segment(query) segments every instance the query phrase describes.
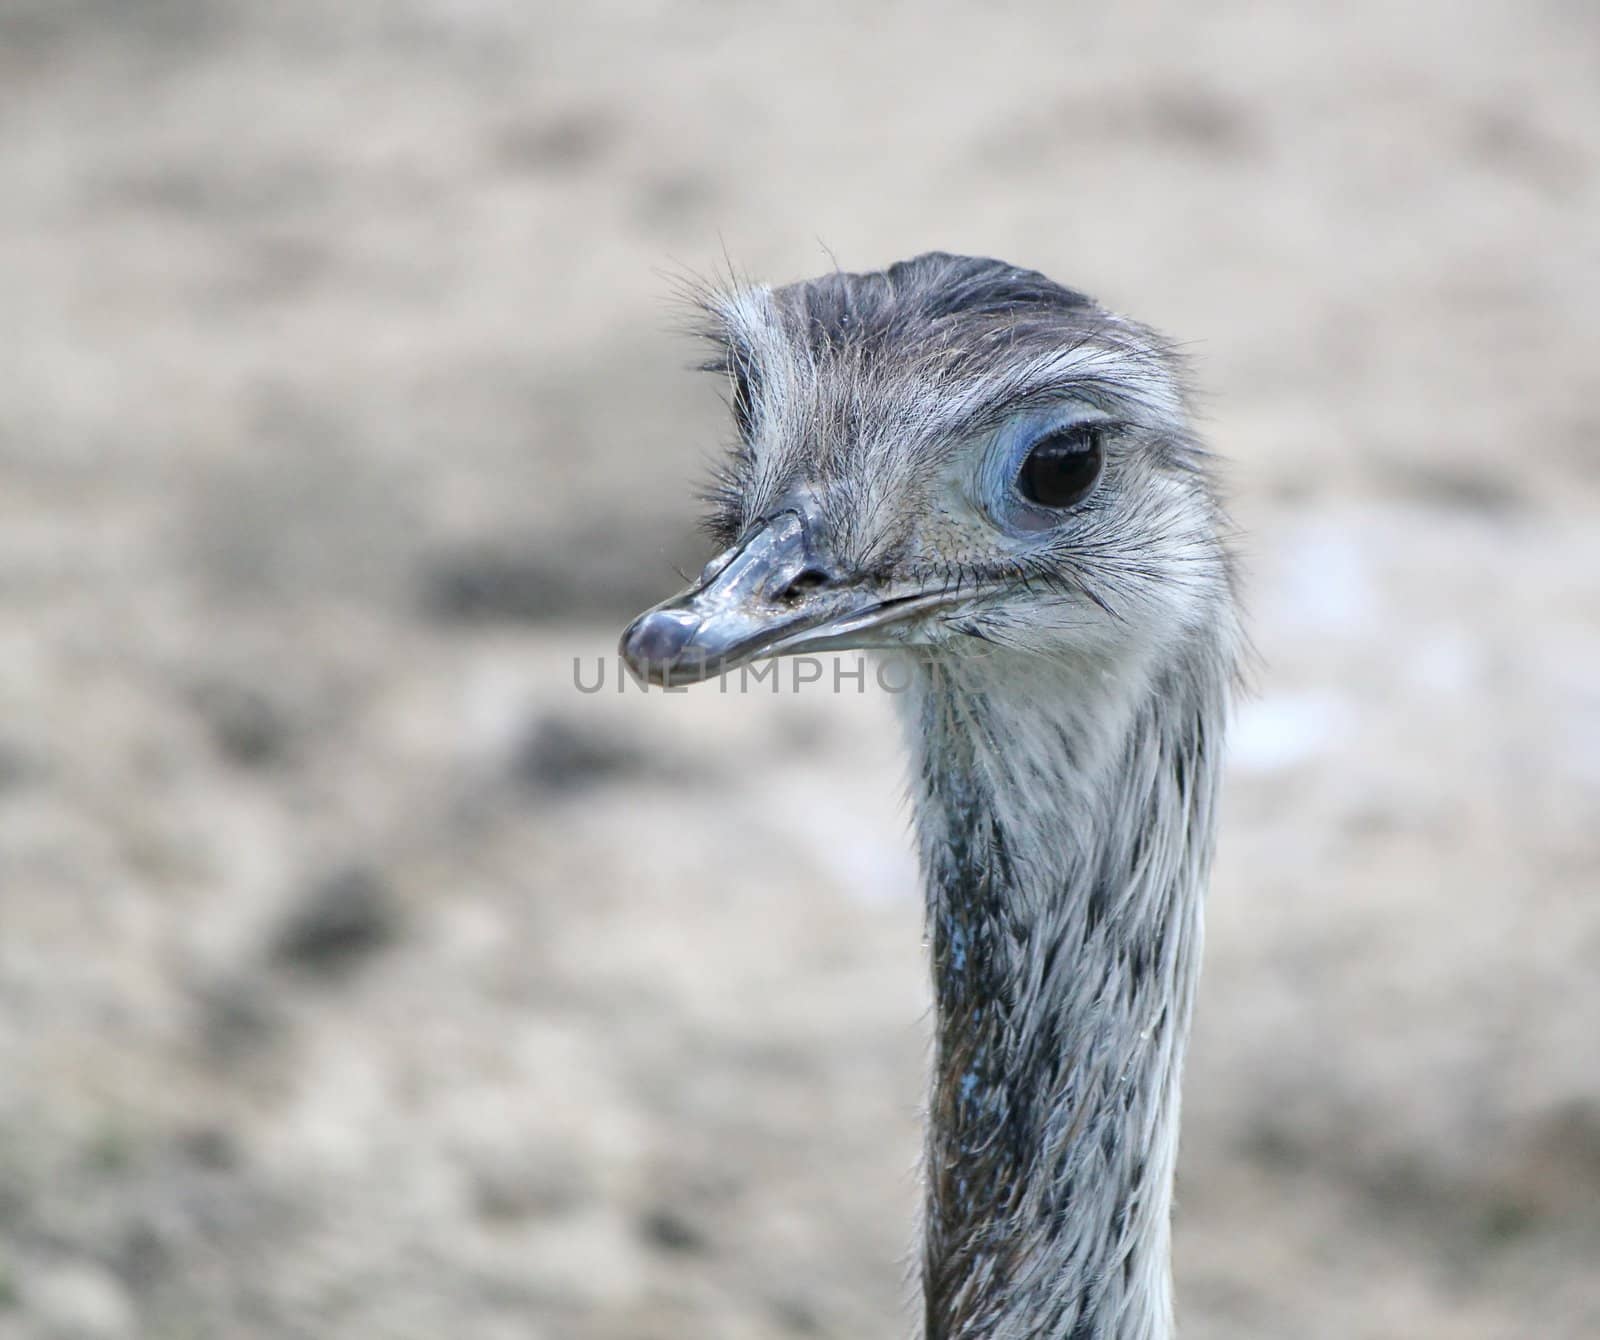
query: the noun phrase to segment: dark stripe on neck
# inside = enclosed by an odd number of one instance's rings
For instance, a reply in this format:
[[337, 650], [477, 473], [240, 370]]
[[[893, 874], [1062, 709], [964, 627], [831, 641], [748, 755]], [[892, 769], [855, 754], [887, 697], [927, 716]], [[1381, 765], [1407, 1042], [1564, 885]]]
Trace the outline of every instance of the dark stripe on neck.
[[[1158, 715], [1173, 703], [1153, 696], [1107, 777], [1104, 814], [1053, 813], [1048, 803], [999, 805], [990, 789], [1004, 770], [980, 765], [975, 750], [999, 737], [981, 699], [926, 705], [921, 773], [929, 922], [936, 1005], [936, 1054], [929, 1122], [925, 1286], [926, 1340], [971, 1340], [1005, 1320], [1030, 1335], [1105, 1340], [1134, 1288], [1152, 1275], [1133, 1229], [1150, 1194], [1166, 1199], [1167, 1186], [1153, 1187], [1141, 1139], [1175, 1095], [1176, 1075], [1157, 1069], [1157, 1058], [1172, 1056], [1170, 1030], [1187, 1023], [1189, 970], [1176, 953], [1192, 940], [1197, 889], [1183, 887], [1197, 771], [1205, 769], [1200, 712], [1186, 714], [1182, 731]], [[1139, 886], [1156, 855], [1172, 886], [1150, 890]], [[1045, 831], [1008, 832], [1002, 815], [1030, 814]], [[1070, 778], [1084, 751], [1064, 748], [1056, 762]], [[1181, 844], [1183, 853], [1152, 853], [1151, 841]]]

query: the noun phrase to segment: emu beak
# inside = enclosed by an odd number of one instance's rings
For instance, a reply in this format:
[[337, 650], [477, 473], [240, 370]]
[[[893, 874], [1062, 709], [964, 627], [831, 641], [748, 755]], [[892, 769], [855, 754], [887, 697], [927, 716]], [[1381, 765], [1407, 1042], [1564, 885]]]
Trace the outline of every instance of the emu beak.
[[702, 681], [756, 658], [794, 652], [874, 645], [870, 633], [927, 607], [938, 599], [918, 592], [895, 597], [873, 588], [841, 582], [817, 553], [808, 521], [797, 508], [775, 514], [709, 563], [697, 584], [637, 617], [621, 636], [620, 653], [633, 672], [646, 681], [669, 687]]

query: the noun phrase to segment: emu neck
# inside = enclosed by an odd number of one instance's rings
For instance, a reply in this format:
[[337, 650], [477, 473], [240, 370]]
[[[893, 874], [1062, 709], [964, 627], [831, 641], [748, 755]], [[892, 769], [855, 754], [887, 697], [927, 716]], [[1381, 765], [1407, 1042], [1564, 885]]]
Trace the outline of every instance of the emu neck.
[[1177, 1141], [1180, 1074], [1201, 950], [1201, 898], [1210, 856], [1224, 688], [1188, 671], [1110, 675], [1004, 653], [925, 665], [904, 703], [915, 755], [915, 788], [936, 1004], [936, 1045], [928, 1128], [924, 1279], [927, 1340], [1163, 1340], [1172, 1334], [1169, 1219]]

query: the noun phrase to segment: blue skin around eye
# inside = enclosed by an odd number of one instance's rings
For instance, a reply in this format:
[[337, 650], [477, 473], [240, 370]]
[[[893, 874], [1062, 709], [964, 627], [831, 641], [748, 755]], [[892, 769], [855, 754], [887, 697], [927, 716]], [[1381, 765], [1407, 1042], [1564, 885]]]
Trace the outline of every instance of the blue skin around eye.
[[1021, 538], [1059, 527], [1063, 519], [1061, 511], [1028, 502], [1018, 491], [1016, 482], [1023, 463], [1034, 446], [1045, 437], [1079, 423], [1107, 422], [1106, 416], [1083, 404], [1053, 406], [1012, 418], [997, 431], [984, 454], [978, 470], [978, 497], [986, 513], [1004, 530]]

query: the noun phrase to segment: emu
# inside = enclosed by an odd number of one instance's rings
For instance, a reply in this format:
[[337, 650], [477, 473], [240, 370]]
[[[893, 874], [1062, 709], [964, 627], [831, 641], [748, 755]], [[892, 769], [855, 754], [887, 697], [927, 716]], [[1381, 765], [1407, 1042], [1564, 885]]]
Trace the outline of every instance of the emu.
[[745, 286], [702, 295], [739, 438], [710, 492], [709, 528], [720, 549], [690, 588], [639, 616], [623, 634], [621, 653], [636, 673], [664, 686], [695, 682], [756, 657], [826, 649], [892, 649], [911, 657], [911, 690], [896, 697], [908, 741], [935, 1003], [933, 1068], [926, 1123], [922, 1274], [925, 1340], [1161, 1340], [1172, 1335], [1170, 1223], [1182, 1067], [1201, 953], [1202, 901], [1212, 855], [1221, 744], [1242, 643], [1227, 525], [1210, 460], [1190, 427], [1179, 357], [1157, 334], [1034, 272], [989, 259], [930, 253], [874, 273], [836, 273], [784, 287]]

